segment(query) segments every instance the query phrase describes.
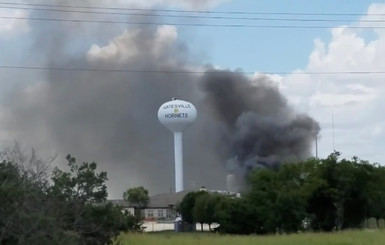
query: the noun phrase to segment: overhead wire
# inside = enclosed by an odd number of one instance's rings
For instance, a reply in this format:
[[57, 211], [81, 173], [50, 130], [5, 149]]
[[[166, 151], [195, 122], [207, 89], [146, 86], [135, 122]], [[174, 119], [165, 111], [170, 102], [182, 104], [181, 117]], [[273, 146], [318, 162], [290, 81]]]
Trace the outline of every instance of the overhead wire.
[[[240, 17], [218, 16], [213, 16], [191, 15], [175, 15], [154, 13], [142, 12], [134, 12], [128, 13], [120, 12], [92, 11], [82, 10], [60, 9], [44, 8], [24, 7], [20, 7], [0, 6], [0, 9], [16, 9], [49, 12], [70, 13], [85, 14], [106, 15], [135, 16], [159, 17], [176, 18], [199, 19], [229, 20], [235, 20], [258, 21], [282, 21], [305, 22], [353, 22], [358, 21], [353, 19], [314, 19], [292, 18], [280, 18], [258, 17]], [[360, 22], [369, 23], [384, 23], [385, 20], [374, 19], [372, 20], [360, 20]]]
[[239, 28], [281, 28], [304, 29], [326, 29], [333, 28], [356, 29], [370, 29], [374, 28], [383, 29], [385, 28], [385, 26], [350, 26], [346, 25], [342, 26], [333, 26], [311, 25], [260, 25], [238, 24], [218, 24], [196, 23], [190, 23], [162, 22], [141, 22], [127, 21], [105, 20], [96, 20], [74, 19], [46, 18], [38, 17], [28, 17], [6, 16], [0, 16], [0, 19], [24, 20], [39, 21], [62, 22], [87, 23], [110, 24], [116, 24], [139, 25], [165, 25], [197, 27], [216, 27]]
[[152, 73], [159, 74], [157, 73], [172, 74], [221, 74], [229, 72], [237, 74], [253, 75], [264, 74], [292, 75], [348, 75], [366, 75], [385, 74], [385, 71], [339, 71], [317, 72], [309, 72], [305, 71], [301, 72], [270, 71], [260, 72], [255, 72], [235, 70], [236, 71], [226, 70], [206, 70], [202, 71], [180, 70], [140, 70], [118, 69], [94, 68], [82, 68], [60, 67], [32, 66], [20, 66], [0, 65], [0, 69], [5, 69], [28, 70], [43, 70], [66, 71], [89, 72], [101, 72], [124, 73]]
[[[302, 21], [306, 22], [327, 21], [350, 21], [352, 20], [322, 19], [277, 18], [247, 17], [209, 16], [202, 16], [158, 14], [160, 12], [182, 13], [229, 14], [279, 15], [318, 16], [358, 16], [363, 14], [334, 13], [336, 14], [310, 13], [278, 12], [259, 12], [237, 11], [202, 11], [182, 10], [160, 9], [125, 8], [65, 5], [50, 4], [17, 3], [1, 2], [0, 3], [0, 8], [19, 9], [25, 9], [41, 11], [48, 11], [68, 13], [95, 14], [128, 15], [142, 16], [163, 17], [194, 18], [205, 18], [231, 20], [250, 20], [273, 21]], [[218, 24], [196, 23], [149, 22], [143, 22], [121, 21], [110, 20], [68, 19], [54, 18], [32, 17], [0, 16], [0, 19], [9, 19], [22, 20], [43, 21], [85, 23], [116, 24], [145, 25], [168, 25], [183, 26], [216, 27], [228, 27], [237, 28], [241, 27], [250, 28], [301, 28], [305, 29], [314, 28], [385, 28], [385, 26], [345, 26], [337, 27], [333, 26], [309, 25], [261, 25], [239, 24]], [[185, 73], [197, 74], [204, 73], [221, 73], [225, 71], [196, 71], [154, 70], [142, 70], [110, 69], [79, 68], [57, 67], [19, 66], [12, 66], [0, 65], [0, 69], [44, 70], [70, 71], [91, 72], [113, 72], [136, 73], [174, 73], [172, 74]], [[270, 71], [265, 74], [296, 75], [340, 75], [344, 74], [357, 75], [380, 74], [385, 74], [385, 71], [348, 71], [326, 72], [284, 72]], [[74, 10], [73, 8], [95, 10], [116, 10], [157, 12], [152, 14], [148, 13], [125, 13], [96, 11]], [[233, 73], [250, 74], [255, 74], [255, 72], [241, 71], [233, 71]], [[370, 22], [385, 22], [385, 20], [371, 20]], [[385, 16], [385, 14], [372, 14], [372, 16]], [[59, 8], [71, 8], [73, 9], [52, 9], [52, 7]]]
[[[162, 9], [155, 9], [133, 8], [84, 6], [76, 5], [44, 4], [28, 3], [20, 3], [0, 2], [0, 9], [17, 9], [68, 13], [91, 14], [113, 15], [136, 16], [161, 17], [172, 18], [231, 20], [256, 21], [278, 21], [307, 23], [314, 22], [357, 22], [357, 20], [347, 19], [307, 18], [289, 18], [255, 17], [241, 17], [221, 16], [187, 15], [163, 14], [159, 12], [207, 14], [243, 14], [266, 15], [279, 15], [320, 16], [356, 16], [356, 14], [340, 14], [306, 13], [282, 12], [258, 12], [236, 11], [202, 11], [184, 10]], [[105, 19], [57, 18], [14, 16], [0, 16], [0, 19], [25, 20], [38, 21], [64, 22], [87, 23], [110, 24], [145, 25], [167, 25], [197, 27], [217, 27], [240, 28], [283, 28], [306, 29], [347, 28], [352, 29], [381, 28], [385, 28], [385, 26], [371, 25], [346, 25], [337, 27], [330, 25], [320, 25], [278, 24], [256, 24], [234, 23], [180, 23], [173, 21], [144, 21], [140, 22]], [[385, 20], [378, 19], [364, 20], [358, 21], [361, 23], [385, 23]], [[106, 12], [106, 10], [133, 11], [128, 13], [118, 12]], [[382, 14], [374, 14], [374, 16], [385, 16]], [[88, 11], [90, 10], [103, 10], [101, 11]]]
[[[92, 6], [70, 5], [48, 4], [24, 3], [0, 2], [0, 4], [5, 5], [26, 6], [49, 7], [71, 8], [86, 9], [111, 10], [117, 10], [138, 11], [142, 11], [165, 12], [185, 13], [214, 14], [225, 14], [252, 15], [296, 15], [301, 16], [299, 15], [308, 16], [362, 16], [364, 13], [316, 13], [294, 12], [264, 12], [242, 11], [214, 11], [192, 10], [168, 9], [160, 9], [138, 8], [116, 7], [110, 7], [102, 6], [104, 7]], [[365, 14], [372, 16], [385, 16], [385, 14]]]

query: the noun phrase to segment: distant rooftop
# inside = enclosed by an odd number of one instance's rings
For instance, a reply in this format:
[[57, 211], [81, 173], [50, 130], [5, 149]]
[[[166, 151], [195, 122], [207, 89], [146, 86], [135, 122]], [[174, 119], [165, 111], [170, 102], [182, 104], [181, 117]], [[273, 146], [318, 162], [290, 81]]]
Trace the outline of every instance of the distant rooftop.
[[[182, 201], [182, 200], [186, 194], [193, 191], [194, 190], [185, 190], [180, 192], [174, 193], [164, 193], [155, 195], [150, 197], [147, 205], [146, 208], [156, 208], [171, 207], [175, 207], [176, 204]], [[108, 200], [108, 201], [120, 206], [127, 207], [131, 207], [135, 206], [131, 204], [123, 199], [110, 199], [112, 200]]]
[[[194, 190], [185, 190], [180, 192], [174, 193], [164, 193], [155, 195], [150, 197], [147, 205], [146, 208], [157, 208], [174, 207], [180, 202], [181, 202], [185, 195], [191, 192], [196, 191]], [[240, 194], [235, 192], [231, 192], [219, 190], [207, 190], [207, 189], [203, 187], [199, 190], [202, 191], [206, 191], [210, 193], [215, 193], [228, 196], [236, 197], [240, 197]], [[114, 204], [119, 205], [125, 207], [133, 207], [135, 206], [131, 204], [123, 199], [111, 199], [113, 200], [108, 200], [109, 202], [113, 202]]]

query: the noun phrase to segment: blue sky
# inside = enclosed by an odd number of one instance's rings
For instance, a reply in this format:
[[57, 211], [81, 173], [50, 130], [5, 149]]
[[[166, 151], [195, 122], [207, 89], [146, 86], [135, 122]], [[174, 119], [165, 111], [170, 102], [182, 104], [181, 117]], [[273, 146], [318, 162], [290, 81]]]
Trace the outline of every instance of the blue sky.
[[[269, 28], [249, 28], [160, 26], [154, 30], [160, 32], [153, 39], [155, 58], [171, 46], [182, 43], [188, 50], [187, 68], [200, 70], [204, 64], [211, 64], [220, 68], [239, 69], [252, 73], [277, 72], [287, 72], [288, 74], [267, 74], [285, 97], [293, 110], [299, 113], [307, 113], [320, 123], [321, 129], [319, 141], [319, 157], [326, 157], [334, 149], [342, 152], [344, 157], [350, 158], [354, 155], [370, 161], [385, 164], [384, 142], [385, 134], [385, 116], [383, 112], [385, 106], [385, 30], [385, 1], [279, 0], [260, 1], [254, 0], [146, 0], [94, 0], [92, 4], [103, 6], [176, 9], [189, 10], [206, 10], [218, 12], [240, 11], [274, 13], [272, 12], [361, 14], [357, 16], [317, 16], [312, 18], [325, 19], [336, 19], [342, 21], [313, 23], [320, 26], [330, 26], [330, 28], [315, 29]], [[135, 27], [122, 25], [108, 25], [84, 24], [77, 29], [70, 25], [27, 20], [12, 21], [0, 18], [0, 65], [23, 65], [46, 66], [46, 60], [50, 60], [45, 49], [51, 48], [57, 61], [61, 61], [62, 55], [67, 57], [65, 65], [72, 65], [70, 60], [80, 58], [85, 62], [109, 61], [111, 65], [119, 65], [119, 62], [129, 62], [140, 53], [134, 46]], [[49, 89], [45, 72], [0, 69], [0, 146], [18, 140], [37, 149], [48, 149], [48, 153], [62, 151], [57, 147], [59, 142], [52, 142], [56, 132], [49, 132], [45, 129], [50, 126], [45, 113], [40, 117], [25, 118], [26, 124], [32, 129], [27, 132], [6, 123], [12, 114], [24, 109], [22, 105], [15, 106], [10, 104], [14, 98], [8, 98], [12, 91], [17, 91], [20, 101], [35, 105], [42, 103], [48, 115], [52, 109], [43, 102], [52, 95], [46, 93]], [[283, 21], [272, 22], [201, 20], [200, 24], [307, 25], [311, 24]], [[69, 28], [67, 43], [61, 46], [64, 50], [55, 50], [55, 42], [60, 42], [62, 37], [52, 38], [51, 33], [56, 33], [56, 28]], [[35, 17], [40, 13], [21, 10], [0, 9], [0, 16]], [[362, 71], [379, 71], [384, 73], [374, 74], [353, 74], [319, 75], [310, 73], [345, 72], [359, 72]], [[267, 15], [268, 18], [293, 18], [306, 19], [310, 16], [283, 16]], [[372, 26], [367, 29], [353, 29], [342, 27], [351, 25]], [[66, 0], [67, 5], [80, 5], [80, 1]], [[165, 64], [173, 64], [174, 60], [166, 54]], [[46, 48], [30, 49], [39, 43]], [[364, 23], [371, 19], [377, 19], [379, 23]], [[51, 3], [53, 2], [35, 0], [34, 3]], [[192, 20], [178, 19], [186, 23]], [[89, 144], [84, 136], [84, 145]], [[163, 20], [171, 23], [171, 18]], [[90, 134], [91, 140], [96, 135]], [[29, 3], [33, 1], [18, 1]], [[332, 121], [334, 115], [334, 128]], [[301, 75], [296, 72], [306, 73]]]
[[[259, 28], [197, 27], [185, 27], [181, 26], [177, 28], [181, 35], [181, 39], [185, 41], [194, 54], [206, 56], [205, 62], [214, 64], [226, 68], [235, 69], [239, 68], [245, 71], [283, 71], [288, 72], [306, 66], [308, 57], [314, 46], [313, 40], [318, 37], [326, 41], [330, 39], [330, 29]], [[273, 12], [328, 13], [364, 13], [373, 1], [364, 0], [356, 1], [326, 1], [314, 0], [310, 2], [303, 0], [275, 0], [269, 1], [235, 0], [225, 1], [207, 10], [212, 11], [244, 11], [268, 13]], [[7, 45], [6, 54], [12, 52], [13, 55], [5, 55], [6, 59], [18, 59], [23, 60], [24, 55], [22, 46], [29, 44], [27, 36], [19, 35], [15, 41], [14, 45]], [[283, 21], [274, 21], [270, 23], [266, 21], [237, 21], [238, 24], [259, 24], [286, 25], [292, 23]], [[347, 25], [352, 22], [343, 21], [339, 22], [329, 23], [316, 22], [315, 25]], [[355, 20], [360, 16], [326, 17], [320, 16], [315, 18], [326, 18]], [[210, 20], [202, 23], [233, 24], [231, 20], [214, 21]], [[281, 18], [301, 18], [301, 16], [275, 16], [263, 15], [260, 17]], [[233, 15], [237, 17], [257, 17], [252, 15]], [[44, 22], [32, 22], [31, 25], [44, 25]], [[151, 1], [144, 1], [146, 7], [151, 5]], [[35, 1], [35, 3], [48, 3], [43, 1]], [[298, 21], [293, 23], [298, 26]]]
[[[341, 45], [341, 55], [347, 55], [356, 63], [360, 63], [359, 55], [363, 49], [367, 51], [376, 46], [376, 56], [381, 57], [382, 37], [379, 30], [371, 29], [345, 29], [337, 35], [339, 29], [327, 28], [323, 29], [221, 28], [194, 28], [193, 34], [183, 28], [179, 28], [182, 35], [185, 30], [192, 49], [206, 54], [207, 62], [217, 65], [223, 68], [240, 69], [250, 72], [267, 72], [271, 71], [282, 72], [289, 72], [297, 70], [330, 71], [348, 71], [381, 70], [382, 57], [373, 64], [369, 62], [354, 66], [344, 65], [346, 57], [338, 57], [338, 49], [333, 49], [334, 45]], [[383, 118], [371, 119], [378, 112], [372, 107], [378, 108], [377, 104], [382, 104], [383, 87], [374, 81], [383, 77], [365, 76], [313, 76], [305, 77], [295, 76], [283, 76], [282, 88], [297, 111], [309, 113], [320, 122], [322, 129], [319, 145], [320, 156], [325, 156], [332, 151], [334, 142], [334, 149], [342, 151], [344, 157], [351, 157], [355, 155], [372, 161], [383, 162], [382, 143], [378, 141], [384, 136], [382, 129], [384, 124]], [[314, 18], [342, 20], [335, 22], [318, 22], [314, 24], [333, 27], [355, 25], [367, 12], [369, 8], [372, 13], [381, 14], [383, 1], [257, 1], [241, 0], [224, 2], [213, 9], [213, 11], [287, 12], [304, 13], [314, 13], [363, 14], [359, 16], [318, 16]], [[323, 45], [325, 54], [320, 59], [319, 64], [315, 64], [310, 56], [316, 57], [319, 53], [316, 43]], [[270, 24], [284, 25], [291, 24], [283, 21]], [[333, 136], [332, 117], [334, 113], [334, 141]], [[382, 20], [382, 16], [371, 17]], [[371, 25], [370, 22], [362, 25]], [[357, 117], [350, 118], [353, 114]]]
[[[209, 50], [207, 50], [209, 62], [233, 69], [240, 68], [246, 71], [291, 71], [306, 66], [308, 61], [308, 57], [314, 46], [313, 41], [316, 37], [325, 40], [329, 40], [331, 35], [329, 29], [292, 29], [250, 28], [214, 28], [206, 27], [204, 28], [195, 28], [194, 34], [201, 38], [200, 42], [207, 42]], [[373, 1], [364, 0], [356, 1], [330, 1], [314, 0], [310, 1], [302, 0], [274, 0], [268, 1], [238, 0], [226, 2], [216, 7], [213, 11], [240, 11], [263, 12], [267, 13], [272, 12], [317, 13], [365, 13], [368, 7]], [[351, 19], [355, 20], [360, 16], [328, 17], [324, 17], [320, 16], [315, 18]], [[291, 24], [283, 21], [275, 21], [270, 24], [280, 25]], [[342, 21], [336, 24], [343, 25], [350, 24], [350, 22]], [[315, 23], [321, 25], [331, 25], [322, 23]], [[283, 16], [269, 16], [278, 18]], [[264, 24], [269, 24], [266, 22], [258, 22]], [[251, 20], [248, 24], [254, 24]], [[265, 15], [262, 17], [270, 17]], [[287, 16], [293, 18], [297, 17]]]
[[[327, 46], [331, 43], [332, 35], [331, 28], [320, 29], [262, 28], [191, 27], [177, 26], [178, 38], [187, 45], [192, 59], [196, 58], [199, 63], [209, 63], [222, 68], [239, 69], [249, 72], [264, 72], [275, 71], [290, 72], [298, 69], [305, 70], [309, 63], [311, 53], [315, 50], [315, 40], [319, 40]], [[365, 14], [372, 3], [380, 3], [385, 1], [327, 1], [315, 0], [311, 1], [301, 0], [275, 0], [265, 1], [245, 0], [229, 1], [214, 0], [198, 1], [189, 1], [163, 0], [141, 1], [132, 0], [128, 1], [120, 1], [123, 7], [132, 6], [129, 4], [145, 8], [169, 8], [180, 9], [181, 5], [183, 10], [206, 10], [220, 12], [242, 11], [267, 13], [282, 12], [305, 13], [344, 13]], [[45, 27], [51, 24], [43, 22], [19, 22], [6, 30], [0, 28], [0, 44], [3, 48], [0, 59], [0, 64], [37, 64], [43, 62], [44, 58], [35, 53], [29, 48], [32, 42], [31, 35], [27, 28]], [[80, 39], [75, 39], [66, 52], [72, 52], [80, 56], [85, 54], [93, 42], [101, 46], [106, 45], [126, 29], [122, 26], [113, 27], [106, 25], [102, 28], [110, 28], [110, 35], [106, 36], [89, 35], [85, 32]], [[242, 21], [234, 22], [230, 20], [207, 20], [200, 23], [207, 24], [236, 24], [299, 25], [303, 23], [282, 21], [266, 22]], [[354, 30], [367, 44], [377, 38], [372, 30]], [[2, 93], [6, 93], [12, 86], [23, 86], [27, 80], [17, 79], [11, 84], [2, 82]], [[363, 16], [318, 16], [313, 18], [328, 19], [357, 20]], [[352, 21], [343, 21], [339, 22], [317, 22], [313, 24], [327, 26], [350, 25]], [[309, 105], [296, 105], [298, 110], [317, 115], [317, 110], [312, 111]], [[97, 0], [98, 6], [119, 6], [117, 2], [106, 0]], [[308, 18], [300, 16], [286, 16], [264, 15], [261, 17], [278, 18]], [[3, 9], [2, 15], [9, 15], [26, 16], [25, 12], [15, 13]], [[16, 70], [0, 74], [4, 77], [10, 77]], [[237, 17], [256, 17], [253, 15], [230, 15]], [[79, 5], [77, 1], [67, 1], [68, 4]], [[34, 1], [34, 3], [52, 3], [45, 1]], [[39, 76], [35, 73], [29, 73], [30, 77]], [[92, 25], [95, 30], [100, 27]], [[288, 98], [294, 95], [289, 92]], [[312, 96], [310, 94], [300, 96]], [[47, 33], [51, 29], [47, 28]], [[217, 16], [221, 14], [212, 14]], [[293, 89], [302, 89], [293, 87]]]

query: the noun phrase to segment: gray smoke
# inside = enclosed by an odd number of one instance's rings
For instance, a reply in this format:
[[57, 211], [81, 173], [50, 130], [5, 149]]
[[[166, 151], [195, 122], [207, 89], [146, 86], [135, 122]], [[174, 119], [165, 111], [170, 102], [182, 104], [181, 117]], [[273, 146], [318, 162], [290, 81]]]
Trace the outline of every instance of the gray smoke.
[[[198, 121], [184, 133], [185, 187], [196, 188], [203, 185], [212, 188], [222, 189], [226, 186], [225, 177], [229, 170], [243, 172], [259, 163], [256, 159], [271, 159], [275, 162], [303, 159], [309, 156], [312, 143], [319, 130], [318, 124], [307, 115], [298, 115], [289, 107], [284, 97], [267, 77], [253, 79], [235, 72], [206, 69], [206, 74], [178, 73], [81, 71], [70, 70], [66, 71], [53, 70], [41, 71], [38, 77], [31, 81], [28, 88], [17, 88], [7, 98], [5, 104], [9, 113], [3, 129], [12, 133], [12, 137], [22, 143], [41, 149], [49, 149], [57, 152], [62, 156], [69, 153], [83, 161], [96, 161], [102, 169], [108, 171], [110, 197], [119, 198], [126, 188], [143, 185], [152, 193], [167, 192], [174, 188], [173, 135], [157, 121], [157, 111], [160, 105], [175, 96], [193, 102], [198, 110]], [[189, 71], [202, 68], [201, 62], [189, 59], [188, 45], [177, 40], [175, 28], [168, 26], [139, 27], [90, 25], [63, 23], [32, 23], [31, 30], [34, 37], [34, 44], [29, 54], [48, 67], [57, 67], [99, 69], [115, 69], [135, 71]], [[234, 159], [232, 167], [226, 166], [230, 159]], [[29, 75], [32, 71], [23, 71]]]
[[209, 109], [219, 124], [224, 125], [222, 135], [225, 140], [221, 141], [229, 159], [227, 163], [227, 169], [241, 176], [253, 169], [263, 167], [275, 167], [284, 162], [292, 162], [305, 159], [311, 155], [311, 146], [320, 129], [318, 123], [305, 114], [297, 114], [288, 105], [286, 100], [271, 80], [267, 77], [249, 78], [235, 72], [224, 71], [219, 73], [215, 70], [211, 70], [203, 77], [202, 88], [206, 95], [205, 100]]

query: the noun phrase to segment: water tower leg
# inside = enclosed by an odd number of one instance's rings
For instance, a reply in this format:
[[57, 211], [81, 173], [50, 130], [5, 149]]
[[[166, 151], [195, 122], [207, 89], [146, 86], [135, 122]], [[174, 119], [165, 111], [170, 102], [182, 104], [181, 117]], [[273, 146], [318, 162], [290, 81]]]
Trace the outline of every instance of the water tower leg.
[[182, 136], [182, 132], [174, 132], [174, 144], [175, 164], [175, 191], [178, 192], [183, 191], [184, 188], [183, 183], [183, 151]]

